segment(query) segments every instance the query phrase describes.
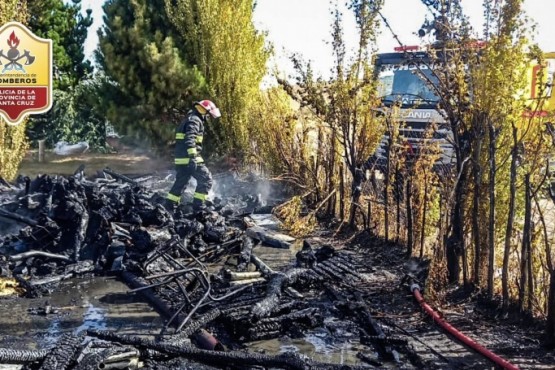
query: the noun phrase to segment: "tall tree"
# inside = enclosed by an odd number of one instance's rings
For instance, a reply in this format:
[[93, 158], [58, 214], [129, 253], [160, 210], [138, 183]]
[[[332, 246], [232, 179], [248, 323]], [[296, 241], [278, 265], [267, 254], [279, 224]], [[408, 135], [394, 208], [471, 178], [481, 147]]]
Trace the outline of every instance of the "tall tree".
[[[25, 120], [17, 126], [10, 126], [0, 117], [0, 176], [6, 179], [12, 179], [16, 174], [20, 163], [26, 151], [28, 144], [25, 133], [27, 120]], [[4, 0], [0, 2], [0, 25], [10, 21], [17, 21], [22, 23], [26, 23], [27, 11], [27, 0]]]
[[[299, 76], [297, 86], [293, 87], [286, 81], [279, 80], [286, 90], [302, 107], [315, 115], [310, 121], [323, 123], [318, 127], [313, 127], [317, 134], [317, 139], [307, 151], [315, 150], [318, 157], [313, 172], [326, 174], [319, 180], [325, 182], [325, 186], [318, 186], [318, 176], [315, 176], [317, 188], [322, 187], [325, 192], [329, 194], [339, 191], [339, 215], [344, 215], [344, 198], [350, 193], [349, 223], [354, 226], [357, 209], [361, 209], [359, 202], [367, 159], [377, 146], [384, 130], [383, 118], [375, 115], [373, 110], [379, 106], [374, 73], [371, 66], [373, 49], [378, 28], [377, 19], [383, 1], [352, 0], [348, 3], [355, 16], [358, 35], [358, 42], [352, 60], [347, 58], [343, 27], [343, 17], [339, 9], [335, 9], [331, 32], [334, 63], [333, 77], [327, 82], [314, 76], [310, 67], [297, 58], [293, 58]], [[344, 172], [349, 173], [353, 184], [350, 189], [344, 186]], [[335, 203], [331, 197], [328, 211], [333, 212], [335, 208]]]
[[87, 9], [85, 16], [81, 12], [81, 0], [71, 0], [71, 3], [66, 3], [62, 0], [33, 0], [28, 2], [28, 26], [37, 36], [53, 40], [53, 58], [55, 78], [54, 83], [54, 88], [64, 90], [77, 85], [79, 81], [91, 73], [92, 69], [90, 61], [85, 60], [84, 45], [88, 33], [88, 29], [92, 24], [91, 9]]
[[206, 89], [205, 81], [200, 71], [186, 62], [182, 48], [183, 40], [175, 33], [164, 11], [164, 0], [108, 0], [103, 7], [105, 13], [103, 26], [99, 33], [99, 47], [97, 59], [106, 76], [111, 82], [105, 85], [104, 95], [108, 118], [120, 133], [146, 140], [161, 147], [173, 139], [174, 126], [169, 124], [179, 121], [193, 101], [203, 96]]
[[164, 0], [167, 13], [183, 39], [188, 61], [197, 66], [205, 77], [210, 89], [210, 94], [222, 111], [222, 116], [216, 124], [208, 127], [212, 134], [207, 139], [217, 138], [217, 147], [209, 145], [221, 153], [230, 150], [243, 150], [247, 148], [249, 134], [250, 114], [257, 102], [261, 82], [266, 72], [266, 62], [270, 53], [264, 46], [264, 35], [256, 30], [252, 20], [255, 0], [239, 0], [231, 2], [226, 0]]
[[71, 141], [89, 140], [94, 131], [89, 131], [83, 136], [75, 134], [86, 131], [73, 118], [73, 113], [76, 109], [74, 97], [80, 83], [90, 77], [93, 69], [90, 61], [85, 60], [84, 45], [88, 32], [88, 28], [92, 25], [91, 10], [87, 10], [85, 16], [81, 11], [81, 0], [33, 0], [28, 2], [28, 20], [30, 29], [38, 36], [53, 40], [53, 80], [54, 96], [52, 109], [48, 112], [31, 118], [28, 125], [27, 134], [31, 140], [46, 139], [49, 146], [60, 140]]

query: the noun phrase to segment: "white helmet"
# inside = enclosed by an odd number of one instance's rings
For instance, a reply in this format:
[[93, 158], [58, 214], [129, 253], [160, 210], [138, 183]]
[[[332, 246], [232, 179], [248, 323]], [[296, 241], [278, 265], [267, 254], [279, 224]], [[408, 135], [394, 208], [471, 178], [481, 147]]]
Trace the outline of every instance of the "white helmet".
[[221, 117], [221, 113], [219, 109], [212, 101], [208, 100], [201, 100], [203, 101], [199, 101], [194, 104], [202, 115], [203, 114], [209, 113], [213, 118], [217, 118]]

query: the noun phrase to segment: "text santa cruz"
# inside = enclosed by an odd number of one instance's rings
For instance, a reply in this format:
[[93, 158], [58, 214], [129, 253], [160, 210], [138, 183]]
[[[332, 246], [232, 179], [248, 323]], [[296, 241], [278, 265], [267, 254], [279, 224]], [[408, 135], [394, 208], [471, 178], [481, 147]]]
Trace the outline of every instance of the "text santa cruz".
[[0, 89], [0, 106], [31, 106], [35, 104], [35, 94], [34, 90]]

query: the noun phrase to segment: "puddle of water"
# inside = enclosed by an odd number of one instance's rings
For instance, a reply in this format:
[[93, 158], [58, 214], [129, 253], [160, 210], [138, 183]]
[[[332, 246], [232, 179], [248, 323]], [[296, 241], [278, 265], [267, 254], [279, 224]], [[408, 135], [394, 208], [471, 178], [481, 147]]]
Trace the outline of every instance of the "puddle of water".
[[[49, 297], [34, 299], [15, 298], [9, 299], [0, 299], [0, 347], [19, 349], [42, 349], [52, 347], [59, 339], [62, 334], [69, 332], [80, 333], [88, 329], [111, 330], [116, 330], [121, 333], [150, 334], [155, 334], [159, 333], [165, 321], [146, 303], [142, 301], [140, 295], [127, 294], [128, 289], [126, 285], [112, 278], [100, 277], [90, 279], [75, 279], [65, 282]], [[45, 302], [59, 309], [59, 313], [46, 315], [32, 315], [28, 310], [46, 306]]]
[[107, 328], [106, 317], [106, 309], [89, 304], [86, 311], [83, 316], [83, 323], [79, 327], [75, 329], [75, 333], [78, 334], [89, 329], [104, 330]]
[[338, 339], [330, 335], [326, 328], [318, 328], [311, 331], [307, 332], [303, 338], [295, 338], [283, 337], [279, 338], [248, 343], [247, 346], [251, 351], [276, 355], [287, 352], [297, 353], [305, 355], [310, 357], [317, 361], [325, 362], [344, 365], [358, 365], [365, 364], [357, 358], [357, 353], [363, 351], [368, 351], [368, 347], [361, 345], [355, 338], [349, 339], [350, 335], [343, 335]]

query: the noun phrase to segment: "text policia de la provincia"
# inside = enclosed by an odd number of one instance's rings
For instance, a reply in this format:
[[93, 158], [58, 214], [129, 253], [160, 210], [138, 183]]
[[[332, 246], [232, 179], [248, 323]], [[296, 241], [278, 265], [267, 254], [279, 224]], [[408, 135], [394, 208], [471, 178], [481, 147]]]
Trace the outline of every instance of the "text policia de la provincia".
[[34, 106], [37, 102], [36, 98], [36, 94], [34, 90], [25, 90], [3, 89], [0, 88], [0, 106]]

